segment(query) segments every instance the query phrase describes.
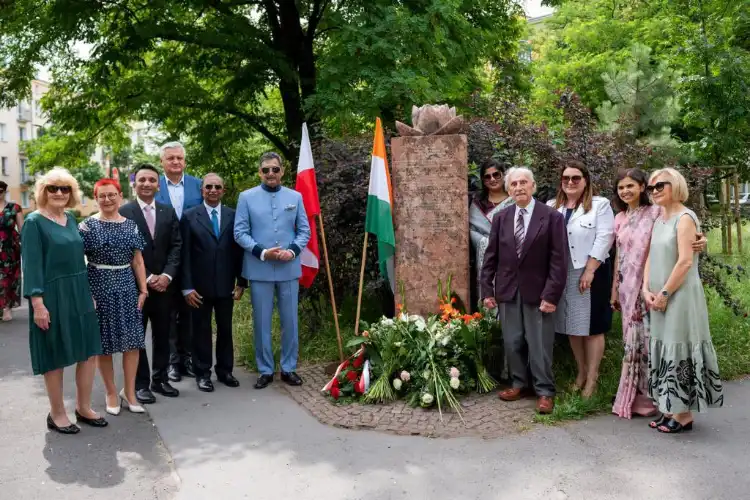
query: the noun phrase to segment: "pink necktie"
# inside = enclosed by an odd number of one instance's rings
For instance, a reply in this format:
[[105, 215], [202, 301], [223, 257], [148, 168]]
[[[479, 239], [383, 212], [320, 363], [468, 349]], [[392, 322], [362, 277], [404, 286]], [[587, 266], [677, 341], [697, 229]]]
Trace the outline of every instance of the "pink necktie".
[[155, 229], [155, 218], [152, 209], [151, 205], [145, 205], [144, 208], [145, 214], [145, 218], [152, 238], [154, 237]]

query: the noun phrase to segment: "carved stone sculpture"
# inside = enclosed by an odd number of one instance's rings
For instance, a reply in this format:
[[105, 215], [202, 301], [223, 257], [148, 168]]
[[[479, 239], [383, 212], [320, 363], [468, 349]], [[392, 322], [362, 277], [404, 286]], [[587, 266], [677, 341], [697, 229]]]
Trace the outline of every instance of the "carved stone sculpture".
[[464, 121], [461, 115], [457, 116], [455, 107], [450, 108], [446, 105], [425, 105], [421, 107], [412, 106], [412, 127], [401, 122], [397, 121], [396, 124], [397, 129], [401, 136], [419, 136], [442, 135], [452, 135], [461, 133], [464, 127]]

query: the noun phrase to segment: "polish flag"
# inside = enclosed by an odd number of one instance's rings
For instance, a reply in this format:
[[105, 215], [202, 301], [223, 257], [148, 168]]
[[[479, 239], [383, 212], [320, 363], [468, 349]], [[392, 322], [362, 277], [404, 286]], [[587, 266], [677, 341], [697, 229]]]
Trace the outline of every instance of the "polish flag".
[[301, 193], [310, 228], [310, 238], [307, 245], [302, 251], [300, 258], [302, 266], [302, 274], [299, 284], [306, 288], [311, 286], [319, 270], [319, 260], [320, 256], [316, 224], [316, 218], [320, 212], [320, 206], [314, 164], [306, 122], [303, 126], [301, 147], [296, 180], [295, 190]]

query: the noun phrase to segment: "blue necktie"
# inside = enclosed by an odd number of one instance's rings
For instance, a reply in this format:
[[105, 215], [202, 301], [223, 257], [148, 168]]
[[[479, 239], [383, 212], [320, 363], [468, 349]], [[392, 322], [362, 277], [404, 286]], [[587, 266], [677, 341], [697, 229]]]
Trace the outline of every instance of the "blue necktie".
[[219, 224], [218, 220], [217, 211], [216, 209], [213, 209], [211, 213], [211, 220], [215, 235], [218, 239], [219, 235]]

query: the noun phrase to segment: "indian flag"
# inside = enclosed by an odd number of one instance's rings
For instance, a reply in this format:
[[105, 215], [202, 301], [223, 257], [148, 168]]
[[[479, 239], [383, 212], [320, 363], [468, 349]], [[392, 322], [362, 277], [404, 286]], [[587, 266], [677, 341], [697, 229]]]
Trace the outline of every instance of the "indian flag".
[[382, 276], [388, 279], [392, 290], [395, 294], [394, 268], [395, 238], [392, 213], [393, 199], [390, 177], [386, 155], [385, 143], [381, 120], [377, 117], [372, 157], [366, 215], [365, 230], [377, 237], [378, 249], [378, 259]]

